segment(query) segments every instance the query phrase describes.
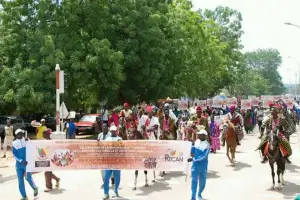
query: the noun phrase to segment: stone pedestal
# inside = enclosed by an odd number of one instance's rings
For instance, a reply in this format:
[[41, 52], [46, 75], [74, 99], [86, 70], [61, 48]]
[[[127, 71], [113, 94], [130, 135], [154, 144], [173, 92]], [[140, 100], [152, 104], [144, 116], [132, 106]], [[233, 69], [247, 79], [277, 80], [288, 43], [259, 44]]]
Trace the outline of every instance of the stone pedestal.
[[55, 140], [59, 140], [66, 139], [66, 133], [64, 132], [52, 132], [51, 136], [50, 134], [51, 139]]

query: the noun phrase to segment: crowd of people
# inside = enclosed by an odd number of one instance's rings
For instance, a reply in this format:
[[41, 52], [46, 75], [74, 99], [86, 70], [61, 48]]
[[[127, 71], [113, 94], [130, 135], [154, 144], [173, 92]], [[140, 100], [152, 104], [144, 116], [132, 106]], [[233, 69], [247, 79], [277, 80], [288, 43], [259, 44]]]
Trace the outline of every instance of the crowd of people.
[[[192, 143], [191, 156], [187, 161], [192, 163], [192, 171], [191, 175], [192, 179], [192, 200], [196, 200], [196, 193], [199, 179], [201, 179], [199, 186], [198, 199], [202, 200], [202, 193], [205, 187], [209, 152], [215, 153], [220, 147], [225, 145], [224, 139], [226, 134], [222, 129], [223, 124], [215, 120], [215, 117], [222, 115], [228, 120], [234, 125], [237, 137], [237, 145], [239, 145], [245, 133], [249, 135], [257, 124], [259, 128], [261, 141], [258, 147], [261, 151], [263, 156], [262, 164], [267, 161], [267, 157], [265, 153], [265, 146], [268, 141], [268, 134], [278, 131], [281, 151], [287, 162], [290, 162], [288, 158], [293, 153], [289, 144], [289, 136], [296, 131], [296, 125], [299, 121], [299, 116], [296, 108], [288, 110], [286, 106], [283, 102], [277, 102], [269, 106], [269, 109], [264, 109], [261, 104], [257, 107], [247, 110], [242, 110], [235, 106], [230, 105], [219, 108], [214, 108], [208, 107], [204, 109], [196, 105], [184, 110], [179, 110], [176, 106], [171, 109], [170, 103], [164, 103], [156, 106], [144, 104], [135, 106], [131, 109], [128, 103], [123, 104], [123, 108], [119, 113], [115, 108], [110, 115], [107, 112], [107, 117], [99, 123], [97, 141], [103, 141], [138, 140], [177, 140], [188, 141]], [[23, 149], [25, 140], [18, 131], [17, 138], [12, 145], [17, 164], [17, 172], [20, 167], [20, 174], [18, 174], [20, 192], [24, 200], [27, 199], [26, 193], [24, 187], [24, 181], [21, 175], [27, 164]], [[102, 173], [105, 200], [110, 199], [109, 190], [109, 182], [115, 185], [115, 195], [119, 196], [118, 192], [121, 174], [120, 170], [104, 170]], [[49, 180], [55, 179], [59, 185], [59, 179], [51, 172], [45, 173], [47, 191], [53, 190]], [[50, 139], [49, 134], [46, 128], [42, 128], [44, 121], [38, 129], [38, 136], [44, 139]], [[27, 173], [27, 179], [37, 195], [37, 188], [33, 183], [30, 173]], [[148, 187], [147, 171], [144, 171], [145, 177], [145, 186]], [[135, 188], [138, 172], [136, 171]], [[161, 172], [160, 175], [164, 176], [166, 172]], [[155, 172], [153, 181], [155, 182]], [[70, 124], [68, 128], [73, 127]], [[10, 124], [8, 121], [8, 128]], [[70, 139], [74, 137], [67, 137]]]

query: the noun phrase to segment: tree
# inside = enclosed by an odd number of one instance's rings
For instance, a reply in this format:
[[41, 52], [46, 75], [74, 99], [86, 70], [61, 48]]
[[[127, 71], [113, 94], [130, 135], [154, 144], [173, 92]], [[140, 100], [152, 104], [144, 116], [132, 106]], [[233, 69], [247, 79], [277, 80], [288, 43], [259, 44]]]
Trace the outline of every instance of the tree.
[[278, 69], [282, 63], [282, 59], [280, 54], [278, 50], [276, 49], [258, 49], [258, 50], [251, 52], [249, 52], [245, 53], [245, 59], [248, 67], [250, 67], [257, 70], [260, 75], [265, 79], [268, 80], [270, 87], [270, 94], [277, 95], [283, 94], [285, 92], [286, 88], [285, 89], [283, 82], [282, 84], [282, 79], [278, 71]]

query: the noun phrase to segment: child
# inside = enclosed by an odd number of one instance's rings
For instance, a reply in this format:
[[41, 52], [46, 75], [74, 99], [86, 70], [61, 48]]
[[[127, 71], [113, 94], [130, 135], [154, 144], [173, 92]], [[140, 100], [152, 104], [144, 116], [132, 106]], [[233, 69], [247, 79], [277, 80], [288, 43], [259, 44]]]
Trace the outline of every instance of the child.
[[24, 137], [25, 131], [20, 129], [17, 129], [15, 133], [16, 135], [16, 139], [13, 143], [13, 154], [16, 160], [16, 169], [18, 180], [19, 186], [19, 190], [21, 194], [22, 198], [21, 200], [28, 200], [27, 195], [25, 190], [24, 177], [25, 174], [25, 178], [31, 187], [34, 191], [34, 197], [37, 197], [38, 193], [38, 189], [36, 185], [34, 183], [32, 178], [32, 174], [30, 172], [26, 173], [26, 168], [27, 164], [26, 157], [26, 144], [27, 138], [25, 139]]
[[[52, 172], [53, 171], [47, 171], [43, 174], [45, 175], [46, 189], [45, 188], [44, 192], [49, 192], [53, 190], [52, 181], [53, 178], [56, 182], [55, 188], [59, 188], [60, 182], [60, 178], [56, 177]], [[46, 129], [43, 133], [43, 135], [44, 139], [49, 140], [51, 139], [50, 136], [52, 132], [52, 130], [50, 129]]]
[[197, 133], [197, 139], [195, 142], [194, 146], [192, 146], [191, 153], [192, 158], [188, 158], [188, 162], [192, 162], [193, 160], [191, 172], [192, 180], [192, 188], [191, 186], [192, 192], [192, 200], [196, 200], [196, 194], [198, 185], [198, 181], [199, 183], [198, 200], [203, 200], [202, 193], [204, 189], [206, 184], [206, 180], [208, 164], [208, 157], [210, 150], [210, 146], [206, 138], [208, 134], [206, 130], [202, 130], [198, 132]]

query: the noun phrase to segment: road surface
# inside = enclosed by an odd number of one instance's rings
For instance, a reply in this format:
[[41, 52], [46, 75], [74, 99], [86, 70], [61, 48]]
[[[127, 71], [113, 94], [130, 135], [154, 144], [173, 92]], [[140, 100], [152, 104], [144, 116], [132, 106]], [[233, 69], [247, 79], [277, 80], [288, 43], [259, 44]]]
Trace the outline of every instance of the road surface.
[[[287, 164], [287, 169], [285, 175], [286, 184], [282, 190], [270, 190], [272, 184], [271, 173], [269, 165], [260, 163], [260, 156], [258, 152], [254, 150], [259, 142], [256, 134], [245, 135], [245, 139], [242, 142], [242, 146], [238, 148], [238, 152], [236, 157], [237, 163], [235, 167], [230, 166], [229, 162], [225, 154], [224, 148], [215, 154], [211, 154], [209, 158], [209, 170], [206, 188], [203, 194], [204, 198], [208, 200], [219, 200], [223, 199], [238, 200], [273, 200], [294, 199], [299, 192], [300, 174], [300, 148], [296, 134], [291, 137], [291, 143], [293, 150], [293, 154], [291, 158], [292, 164]], [[134, 200], [156, 200], [163, 199], [186, 200], [190, 199], [190, 176], [185, 183], [185, 175], [180, 172], [170, 172], [163, 178], [159, 177], [156, 183], [151, 183], [149, 188], [143, 187], [144, 183], [144, 176], [141, 171], [138, 181], [138, 187], [136, 191], [132, 191], [134, 176], [134, 171], [122, 171], [121, 184], [119, 193], [122, 198], [115, 198], [113, 199]], [[45, 186], [43, 173], [34, 175], [34, 180], [40, 189], [39, 199], [46, 200], [68, 199], [89, 200], [98, 200], [103, 198], [103, 189], [100, 189], [102, 183], [100, 170], [84, 170], [82, 171], [58, 171], [54, 173], [61, 178], [61, 189], [56, 189], [50, 193], [44, 193]], [[0, 198], [9, 200], [20, 199], [16, 177], [13, 165], [13, 157], [3, 161], [0, 170]], [[29, 198], [33, 199], [31, 189], [26, 185]], [[147, 176], [152, 180], [152, 174]]]

